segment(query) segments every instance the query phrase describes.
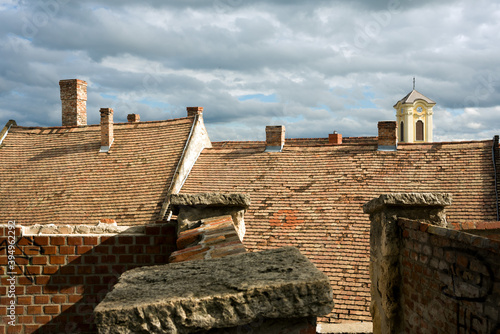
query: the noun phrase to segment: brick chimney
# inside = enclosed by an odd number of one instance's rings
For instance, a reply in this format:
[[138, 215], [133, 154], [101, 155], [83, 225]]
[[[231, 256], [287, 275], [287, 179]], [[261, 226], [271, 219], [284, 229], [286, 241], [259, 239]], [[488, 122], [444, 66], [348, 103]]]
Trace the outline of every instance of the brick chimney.
[[329, 134], [329, 144], [342, 144], [342, 135], [334, 131], [333, 134]]
[[281, 152], [283, 147], [285, 143], [285, 126], [282, 125], [278, 126], [266, 126], [266, 147], [265, 152]]
[[378, 151], [397, 151], [397, 121], [382, 121], [378, 123]]
[[100, 123], [101, 129], [101, 147], [100, 152], [108, 152], [114, 140], [113, 131], [113, 108], [101, 108], [100, 111], [101, 119]]
[[140, 122], [140, 115], [138, 114], [128, 114], [127, 117], [128, 122], [132, 123], [139, 122]]
[[59, 84], [60, 86], [60, 96], [62, 103], [62, 126], [76, 126], [87, 125], [86, 103], [87, 99], [87, 82], [77, 79], [71, 79], [67, 80], [60, 80]]
[[187, 107], [187, 116], [190, 117], [195, 116], [197, 115], [202, 116], [203, 112], [203, 107]]

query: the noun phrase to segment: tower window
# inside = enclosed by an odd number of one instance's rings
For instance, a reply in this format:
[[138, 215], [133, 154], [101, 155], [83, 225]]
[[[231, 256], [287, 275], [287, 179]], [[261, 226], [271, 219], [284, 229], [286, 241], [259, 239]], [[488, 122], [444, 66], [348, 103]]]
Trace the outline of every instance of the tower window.
[[424, 139], [424, 126], [423, 121], [419, 120], [416, 123], [416, 140], [419, 141], [423, 141]]
[[404, 142], [404, 123], [405, 122], [401, 121], [400, 126], [400, 141], [403, 142]]

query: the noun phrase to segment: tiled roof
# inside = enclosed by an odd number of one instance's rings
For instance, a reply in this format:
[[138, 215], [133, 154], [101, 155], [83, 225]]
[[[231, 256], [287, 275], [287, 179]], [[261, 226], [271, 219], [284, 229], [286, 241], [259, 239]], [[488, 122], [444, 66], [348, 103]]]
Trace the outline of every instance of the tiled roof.
[[362, 205], [382, 193], [399, 192], [441, 192], [453, 194], [453, 205], [447, 210], [449, 222], [496, 220], [496, 210], [492, 156], [492, 141], [400, 145], [397, 152], [378, 152], [376, 143], [361, 145], [294, 145], [294, 140], [287, 140], [282, 153], [264, 153], [265, 142], [238, 143], [222, 145], [218, 144], [202, 152], [181, 192], [185, 193], [206, 192], [210, 191], [247, 193], [251, 196], [252, 204], [245, 215], [246, 235], [243, 243], [251, 251], [261, 250], [289, 245], [295, 245], [324, 272], [329, 276], [334, 291], [335, 309], [324, 321], [371, 321], [369, 310], [370, 293], [369, 282], [369, 218], [363, 213]]
[[394, 105], [395, 106], [399, 103], [405, 104], [406, 103], [413, 103], [417, 100], [423, 100], [428, 103], [431, 104], [436, 104], [436, 102], [425, 96], [419, 92], [415, 90], [413, 90], [409, 93]]
[[99, 153], [100, 145], [100, 125], [72, 127], [34, 128], [13, 126], [0, 147], [0, 218], [4, 221], [14, 219], [23, 224], [45, 223], [66, 224], [95, 224], [102, 218], [113, 218], [120, 224], [146, 224], [158, 220], [158, 214], [193, 123], [193, 118], [183, 118], [174, 120], [132, 123], [118, 123], [114, 125], [114, 140], [109, 153]]

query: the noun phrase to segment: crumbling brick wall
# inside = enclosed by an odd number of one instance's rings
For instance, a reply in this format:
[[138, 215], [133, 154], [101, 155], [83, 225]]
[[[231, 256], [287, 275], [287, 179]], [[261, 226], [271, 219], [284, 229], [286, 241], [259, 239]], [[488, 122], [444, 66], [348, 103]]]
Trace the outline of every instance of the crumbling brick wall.
[[[24, 235], [19, 225], [15, 230], [15, 239], [9, 239], [9, 227], [4, 225], [0, 229], [0, 271], [1, 277], [0, 296], [0, 333], [95, 333], [96, 328], [93, 322], [93, 310], [114, 285], [123, 272], [137, 267], [167, 263], [169, 255], [175, 250], [176, 233], [175, 226], [168, 224], [147, 225], [143, 234], [116, 234]], [[9, 325], [10, 304], [12, 299], [8, 294], [12, 275], [15, 279], [15, 326]], [[9, 243], [14, 240], [15, 269], [8, 268]]]
[[398, 224], [401, 228], [402, 242], [400, 266], [402, 281], [402, 304], [404, 315], [404, 330], [408, 333], [420, 331], [424, 333], [497, 333], [500, 329], [500, 242], [467, 233], [434, 226], [406, 219], [400, 219]]
[[[369, 202], [364, 207], [365, 212], [370, 214], [371, 226], [371, 262], [370, 273], [372, 284], [372, 299], [371, 308], [375, 333], [500, 333], [500, 241], [454, 229], [448, 227], [445, 216], [444, 208], [451, 203], [451, 197], [446, 194], [387, 194]], [[466, 227], [487, 224], [481, 221], [481, 224], [467, 224]], [[495, 229], [496, 223], [491, 223]]]

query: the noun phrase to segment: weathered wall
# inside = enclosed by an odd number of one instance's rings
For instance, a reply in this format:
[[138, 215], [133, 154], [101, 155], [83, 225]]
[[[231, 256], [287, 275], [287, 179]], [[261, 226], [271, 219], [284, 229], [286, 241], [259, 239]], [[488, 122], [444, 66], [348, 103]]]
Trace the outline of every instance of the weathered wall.
[[[121, 274], [127, 270], [142, 266], [167, 263], [168, 257], [175, 248], [176, 233], [174, 225], [158, 224], [145, 226], [144, 233], [136, 234], [121, 233], [117, 234], [80, 234], [24, 235], [19, 225], [15, 230], [15, 239], [9, 238], [9, 228], [3, 224], [0, 228], [0, 275], [2, 276], [0, 290], [0, 333], [80, 333], [95, 332], [93, 310], [115, 284]], [[9, 326], [8, 307], [12, 299], [8, 295], [11, 275], [15, 278], [15, 326]], [[9, 269], [8, 265], [9, 243], [14, 240], [15, 268]]]
[[500, 242], [463, 232], [430, 225], [417, 221], [400, 219], [399, 224], [401, 228], [402, 242], [400, 265], [402, 277], [402, 303], [404, 315], [404, 332], [441, 333], [496, 333], [500, 331]]
[[365, 205], [365, 212], [370, 213], [371, 225], [371, 263], [370, 274], [372, 282], [372, 301], [371, 308], [374, 324], [374, 333], [496, 333], [500, 328], [500, 242], [494, 240], [460, 231], [449, 229], [446, 223], [444, 209], [450, 202], [451, 198], [444, 194], [390, 194], [381, 196]]
[[95, 309], [100, 334], [179, 333], [249, 333], [272, 334], [280, 333], [301, 334], [315, 334], [315, 318], [330, 312], [333, 306], [332, 290], [327, 276], [318, 270], [298, 249], [290, 247], [265, 251], [241, 254], [210, 260], [192, 261], [135, 269], [124, 273], [116, 286]]

